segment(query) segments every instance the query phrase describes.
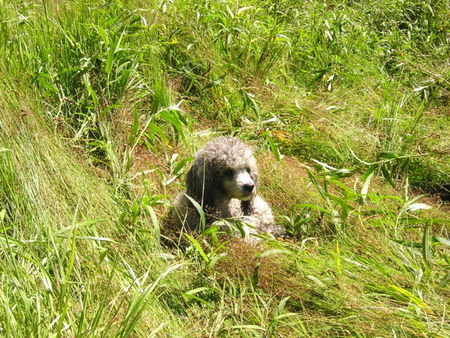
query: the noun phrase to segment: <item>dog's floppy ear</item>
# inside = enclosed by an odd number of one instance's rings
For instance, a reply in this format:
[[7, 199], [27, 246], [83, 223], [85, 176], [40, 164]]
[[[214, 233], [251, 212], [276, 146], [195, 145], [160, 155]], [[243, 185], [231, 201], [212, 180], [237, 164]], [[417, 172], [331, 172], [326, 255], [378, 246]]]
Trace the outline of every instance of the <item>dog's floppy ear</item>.
[[249, 168], [251, 168], [250, 175], [254, 183], [256, 189], [258, 188], [258, 184], [259, 176], [258, 168], [256, 164], [256, 159], [254, 159], [254, 164]]
[[196, 159], [187, 174], [186, 179], [186, 193], [190, 196], [196, 200], [201, 200], [203, 193], [203, 185], [201, 176], [199, 175], [200, 167], [198, 159]]
[[255, 190], [256, 189], [258, 188], [259, 174], [256, 170], [251, 176], [255, 186]]
[[212, 164], [206, 161], [203, 157], [200, 157], [195, 160], [193, 165], [187, 174], [186, 179], [187, 190], [186, 193], [197, 201], [201, 205], [204, 207], [207, 206], [214, 207], [214, 200], [215, 186], [213, 183], [213, 175]]

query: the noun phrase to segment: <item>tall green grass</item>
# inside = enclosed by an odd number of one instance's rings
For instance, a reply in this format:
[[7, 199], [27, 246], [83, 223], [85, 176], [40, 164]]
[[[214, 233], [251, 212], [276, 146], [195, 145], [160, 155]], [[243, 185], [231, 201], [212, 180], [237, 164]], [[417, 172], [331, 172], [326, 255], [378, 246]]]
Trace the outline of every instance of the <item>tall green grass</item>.
[[[447, 1], [375, 0], [367, 2], [311, 1], [161, 1], [0, 1], [0, 334], [6, 336], [329, 336], [447, 336], [450, 330], [447, 320], [449, 271], [448, 208], [438, 200], [419, 194], [419, 189], [439, 192], [448, 180], [448, 5]], [[212, 136], [226, 133], [236, 134], [255, 146], [261, 168], [261, 190], [289, 234], [286, 240], [266, 239], [258, 249], [222, 235], [222, 228], [216, 225], [199, 234], [181, 234], [182, 246], [165, 246], [165, 214], [174, 195], [183, 188], [182, 179], [194, 152]]]

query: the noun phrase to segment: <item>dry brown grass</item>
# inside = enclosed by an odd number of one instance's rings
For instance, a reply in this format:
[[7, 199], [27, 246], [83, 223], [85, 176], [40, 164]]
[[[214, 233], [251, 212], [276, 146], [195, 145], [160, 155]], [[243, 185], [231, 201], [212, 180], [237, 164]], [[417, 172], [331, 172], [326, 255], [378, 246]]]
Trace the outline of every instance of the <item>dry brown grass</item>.
[[292, 157], [284, 157], [281, 161], [277, 161], [271, 153], [262, 153], [257, 156], [260, 173], [260, 190], [262, 195], [274, 209], [277, 213], [286, 213], [293, 205], [304, 202], [311, 199], [309, 192], [314, 191], [309, 185], [308, 175], [303, 163]]
[[267, 293], [283, 298], [288, 296], [300, 302], [305, 289], [301, 282], [299, 276], [289, 270], [289, 261], [280, 255], [259, 256], [268, 249], [263, 246], [253, 246], [240, 239], [232, 239], [227, 246], [225, 255], [214, 268], [215, 272], [219, 273], [220, 278], [229, 278], [244, 284], [249, 283], [253, 283], [255, 287], [263, 290]]

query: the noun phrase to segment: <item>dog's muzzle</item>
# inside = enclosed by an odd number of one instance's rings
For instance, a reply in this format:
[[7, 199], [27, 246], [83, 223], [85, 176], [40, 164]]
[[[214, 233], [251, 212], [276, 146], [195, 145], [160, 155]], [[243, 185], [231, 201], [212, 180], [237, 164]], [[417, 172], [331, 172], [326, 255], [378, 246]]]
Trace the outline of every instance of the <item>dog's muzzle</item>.
[[239, 192], [241, 196], [240, 200], [247, 200], [252, 198], [255, 193], [255, 184], [253, 180], [247, 171], [243, 171], [238, 174], [238, 175], [236, 180], [239, 188]]
[[245, 196], [246, 195], [251, 195], [253, 193], [255, 186], [252, 182], [251, 184], [246, 184], [242, 186], [242, 190]]

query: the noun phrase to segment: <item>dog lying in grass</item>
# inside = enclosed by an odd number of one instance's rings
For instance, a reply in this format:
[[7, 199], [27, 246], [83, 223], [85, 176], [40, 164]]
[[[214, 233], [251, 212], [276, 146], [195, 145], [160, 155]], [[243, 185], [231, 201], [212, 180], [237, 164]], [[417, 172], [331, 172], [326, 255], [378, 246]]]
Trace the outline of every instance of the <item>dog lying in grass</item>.
[[242, 225], [241, 231], [245, 232], [245, 240], [250, 243], [257, 243], [260, 238], [253, 236], [258, 233], [267, 233], [277, 236], [283, 233], [281, 227], [275, 225], [274, 219], [270, 206], [257, 194], [258, 182], [258, 175], [257, 162], [250, 148], [235, 137], [218, 137], [213, 140], [197, 153], [192, 167], [187, 174], [186, 182], [187, 190], [178, 195], [174, 202], [174, 206], [171, 213], [174, 218], [181, 226], [191, 230], [201, 229], [203, 222], [206, 227], [218, 220], [225, 219], [235, 224]]

